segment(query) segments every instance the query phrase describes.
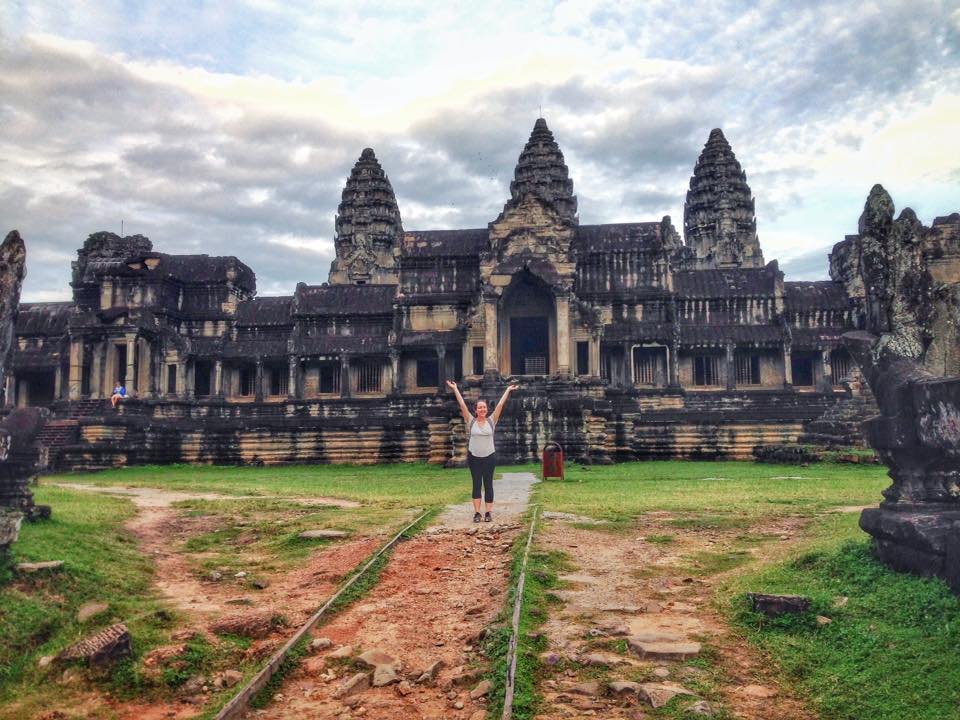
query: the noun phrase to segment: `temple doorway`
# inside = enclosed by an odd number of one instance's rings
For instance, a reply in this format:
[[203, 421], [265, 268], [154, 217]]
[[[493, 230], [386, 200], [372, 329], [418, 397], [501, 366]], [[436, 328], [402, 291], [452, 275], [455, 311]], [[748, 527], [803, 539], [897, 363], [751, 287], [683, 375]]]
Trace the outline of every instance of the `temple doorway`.
[[545, 283], [525, 269], [517, 274], [503, 296], [500, 307], [501, 366], [509, 375], [549, 375], [556, 366], [556, 312], [552, 293]]
[[510, 319], [511, 349], [511, 374], [542, 375], [547, 374], [549, 355], [549, 339], [548, 318], [544, 316], [534, 316], [530, 317], [514, 317]]

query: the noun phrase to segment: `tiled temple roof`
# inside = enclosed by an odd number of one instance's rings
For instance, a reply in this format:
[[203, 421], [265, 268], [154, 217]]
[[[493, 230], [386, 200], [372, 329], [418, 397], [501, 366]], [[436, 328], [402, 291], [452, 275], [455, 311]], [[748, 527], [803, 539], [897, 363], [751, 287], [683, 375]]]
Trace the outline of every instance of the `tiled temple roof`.
[[251, 298], [238, 304], [236, 314], [236, 322], [238, 326], [277, 326], [290, 325], [294, 322], [290, 312], [294, 296], [272, 296]]
[[637, 223], [622, 223], [591, 225], [581, 225], [577, 227], [575, 233], [574, 246], [581, 252], [606, 252], [620, 250], [629, 250], [642, 249], [659, 250], [658, 244], [661, 239], [661, 222], [639, 222]]
[[674, 273], [674, 289], [681, 298], [700, 298], [741, 297], [773, 295], [775, 290], [776, 272], [768, 268], [753, 268], [749, 269], [733, 269], [682, 271]]
[[321, 354], [337, 354], [345, 352], [358, 354], [385, 353], [389, 350], [387, 335], [373, 336], [356, 336], [322, 335], [323, 336], [302, 338], [296, 343], [295, 352], [302, 355]]
[[33, 335], [54, 336], [66, 334], [69, 320], [74, 310], [74, 302], [50, 302], [48, 303], [28, 303], [20, 304], [15, 326], [15, 334], [20, 335]]
[[784, 297], [787, 310], [831, 309], [844, 310], [848, 308], [848, 301], [842, 283], [830, 281], [792, 281], [784, 283]]
[[296, 288], [291, 310], [294, 315], [334, 315], [338, 316], [359, 315], [388, 315], [392, 313], [397, 289], [397, 285], [328, 285], [312, 286], [301, 284]]
[[427, 257], [476, 257], [479, 253], [487, 248], [489, 232], [485, 227], [480, 229], [413, 231], [408, 231], [404, 233], [401, 247], [402, 257], [406, 258]]

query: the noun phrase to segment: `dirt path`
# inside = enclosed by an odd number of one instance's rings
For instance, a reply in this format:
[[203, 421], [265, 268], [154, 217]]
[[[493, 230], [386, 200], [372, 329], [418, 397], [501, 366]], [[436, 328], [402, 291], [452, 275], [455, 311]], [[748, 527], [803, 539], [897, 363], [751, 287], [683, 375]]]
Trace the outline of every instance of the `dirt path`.
[[[536, 542], [541, 547], [565, 552], [573, 568], [560, 576], [565, 588], [556, 592], [564, 604], [552, 612], [542, 629], [550, 644], [543, 658], [553, 672], [541, 688], [547, 700], [539, 720], [581, 717], [585, 712], [606, 718], [645, 718], [651, 703], [642, 699], [645, 692], [660, 696], [655, 702], [664, 702], [677, 693], [691, 692], [689, 701], [703, 715], [715, 713], [719, 703], [736, 718], [747, 720], [787, 719], [812, 720], [815, 716], [777, 685], [776, 670], [742, 641], [731, 635], [710, 601], [724, 574], [704, 572], [691, 557], [702, 559], [701, 566], [729, 552], [741, 530], [685, 530], [666, 524], [672, 517], [667, 513], [649, 513], [641, 531], [624, 537], [601, 529], [585, 529], [561, 520], [550, 520]], [[763, 528], [751, 528], [751, 532], [787, 541], [795, 535], [802, 521], [788, 518]], [[608, 687], [608, 682], [631, 681], [642, 684], [643, 689], [627, 684], [617, 696]], [[688, 661], [709, 659], [709, 664]], [[710, 694], [714, 706], [703, 697]]]
[[[276, 720], [360, 717], [382, 720], [402, 718], [446, 718], [467, 720], [485, 717], [487, 698], [469, 696], [488, 669], [480, 650], [479, 637], [501, 610], [506, 600], [512, 542], [521, 531], [521, 525], [507, 521], [519, 519], [535, 479], [528, 473], [519, 473], [497, 485], [499, 502], [512, 495], [511, 504], [495, 514], [496, 523], [472, 524], [473, 505], [453, 506], [440, 516], [437, 526], [398, 546], [376, 586], [363, 599], [314, 633], [314, 639], [329, 639], [331, 646], [309, 657], [285, 683], [269, 708], [247, 716]], [[391, 683], [344, 695], [343, 686], [364, 667], [358, 658], [367, 651], [377, 651], [379, 665], [391, 665], [393, 670], [375, 672]], [[430, 678], [422, 676], [432, 667], [440, 667]]]

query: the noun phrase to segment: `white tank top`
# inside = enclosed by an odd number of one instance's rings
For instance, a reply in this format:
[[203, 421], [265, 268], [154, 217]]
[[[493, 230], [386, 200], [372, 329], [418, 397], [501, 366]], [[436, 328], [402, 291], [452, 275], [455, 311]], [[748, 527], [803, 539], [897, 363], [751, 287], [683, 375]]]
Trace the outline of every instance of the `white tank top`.
[[488, 417], [482, 426], [475, 419], [471, 420], [468, 450], [474, 457], [487, 457], [491, 455], [495, 452], [494, 439], [494, 425]]

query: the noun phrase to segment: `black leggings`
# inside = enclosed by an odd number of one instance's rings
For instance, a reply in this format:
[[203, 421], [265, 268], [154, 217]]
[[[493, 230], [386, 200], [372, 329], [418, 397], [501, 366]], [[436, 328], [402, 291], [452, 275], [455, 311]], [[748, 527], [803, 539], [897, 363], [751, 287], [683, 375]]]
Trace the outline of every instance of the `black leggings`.
[[495, 453], [485, 457], [477, 457], [468, 452], [468, 464], [472, 477], [473, 485], [472, 498], [476, 500], [481, 498], [481, 486], [483, 489], [485, 502], [488, 504], [492, 503], [494, 498], [493, 485], [493, 479], [496, 462], [496, 455]]

